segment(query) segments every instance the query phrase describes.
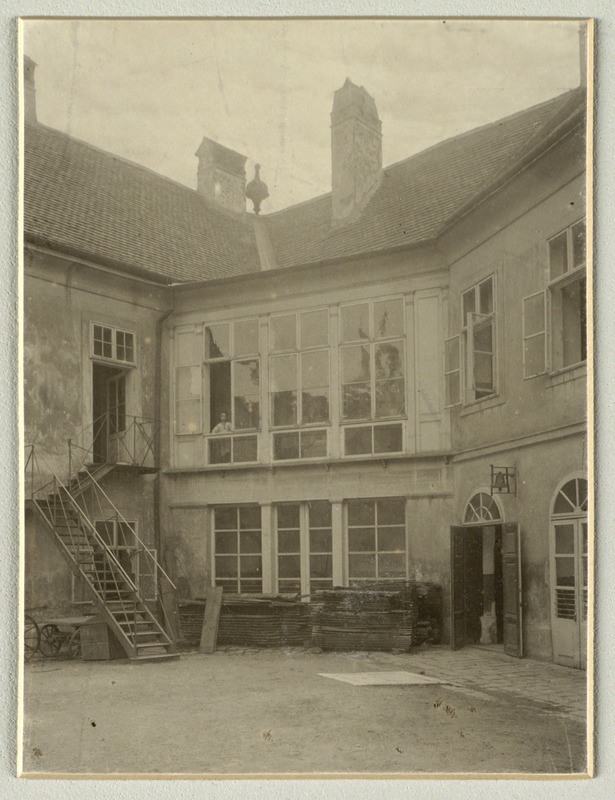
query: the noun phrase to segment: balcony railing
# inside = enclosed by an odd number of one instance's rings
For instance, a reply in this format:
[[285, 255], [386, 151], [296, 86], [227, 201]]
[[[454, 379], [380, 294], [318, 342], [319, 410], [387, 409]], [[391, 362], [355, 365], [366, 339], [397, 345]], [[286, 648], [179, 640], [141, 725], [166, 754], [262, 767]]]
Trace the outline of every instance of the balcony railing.
[[119, 421], [116, 416], [106, 412], [97, 418], [74, 437], [68, 440], [69, 464], [69, 475], [73, 475], [86, 465], [97, 464], [128, 464], [134, 466], [154, 468], [157, 466], [157, 448], [160, 425], [158, 420], [139, 416], [125, 415]]
[[209, 464], [250, 463], [258, 461], [258, 440], [256, 434], [245, 434], [234, 433], [230, 434], [214, 434], [207, 436], [207, 458]]

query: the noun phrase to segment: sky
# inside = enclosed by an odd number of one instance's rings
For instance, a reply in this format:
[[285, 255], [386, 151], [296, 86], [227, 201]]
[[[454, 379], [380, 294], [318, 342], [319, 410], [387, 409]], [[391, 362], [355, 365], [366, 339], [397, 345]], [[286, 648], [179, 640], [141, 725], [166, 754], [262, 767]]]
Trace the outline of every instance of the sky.
[[24, 22], [23, 50], [35, 60], [38, 121], [151, 169], [195, 189], [198, 159], [194, 155], [204, 135], [247, 156], [248, 181], [253, 177], [253, 164], [258, 161], [271, 196], [261, 206], [264, 214], [330, 191], [330, 115], [334, 92], [349, 78], [374, 96], [383, 127], [383, 164], [392, 164], [445, 139], [556, 96], [579, 84], [579, 38], [577, 21], [512, 20], [156, 20], [95, 20], [45, 19]]

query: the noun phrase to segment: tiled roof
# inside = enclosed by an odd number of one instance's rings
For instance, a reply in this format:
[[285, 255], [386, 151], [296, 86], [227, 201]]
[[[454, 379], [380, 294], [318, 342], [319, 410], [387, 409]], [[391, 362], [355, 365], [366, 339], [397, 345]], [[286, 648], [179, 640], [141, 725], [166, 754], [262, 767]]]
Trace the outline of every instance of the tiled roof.
[[266, 216], [278, 266], [283, 267], [415, 244], [435, 237], [451, 217], [508, 170], [561, 123], [582, 106], [583, 90], [573, 90], [532, 108], [445, 141], [405, 160], [384, 169], [381, 184], [358, 219], [344, 226], [332, 227], [331, 193]]
[[68, 251], [108, 260], [156, 275], [167, 281], [194, 281], [228, 277], [261, 270], [251, 219], [241, 221], [213, 207], [195, 191], [43, 125], [26, 125], [24, 167], [25, 171], [24, 218], [26, 238]]

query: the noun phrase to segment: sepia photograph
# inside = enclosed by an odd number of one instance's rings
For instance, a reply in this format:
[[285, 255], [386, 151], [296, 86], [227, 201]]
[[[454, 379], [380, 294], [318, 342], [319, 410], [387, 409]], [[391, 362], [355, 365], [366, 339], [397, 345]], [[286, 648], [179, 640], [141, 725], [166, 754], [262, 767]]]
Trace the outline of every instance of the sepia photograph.
[[27, 777], [579, 777], [593, 774], [593, 638], [592, 215], [593, 21], [589, 19], [406, 18], [146, 19], [49, 17], [20, 19], [22, 493], [20, 775]]

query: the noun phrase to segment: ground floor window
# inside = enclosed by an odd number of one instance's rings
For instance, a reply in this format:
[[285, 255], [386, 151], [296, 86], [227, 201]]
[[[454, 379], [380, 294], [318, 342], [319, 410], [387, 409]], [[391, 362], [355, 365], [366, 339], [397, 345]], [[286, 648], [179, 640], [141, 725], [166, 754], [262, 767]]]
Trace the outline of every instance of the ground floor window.
[[387, 498], [378, 500], [350, 500], [347, 504], [348, 534], [348, 573], [350, 585], [359, 585], [363, 582], [373, 580], [397, 580], [406, 578], [407, 566], [405, 507], [405, 498]]
[[332, 557], [333, 549], [331, 504], [327, 501], [312, 501], [305, 503], [286, 503], [275, 506], [277, 561], [277, 584], [279, 592], [307, 595], [319, 589], [332, 587]]
[[243, 506], [220, 506], [214, 508], [214, 557], [215, 585], [220, 586], [227, 592], [233, 594], [262, 593], [262, 545], [261, 510], [259, 505], [247, 505]]

